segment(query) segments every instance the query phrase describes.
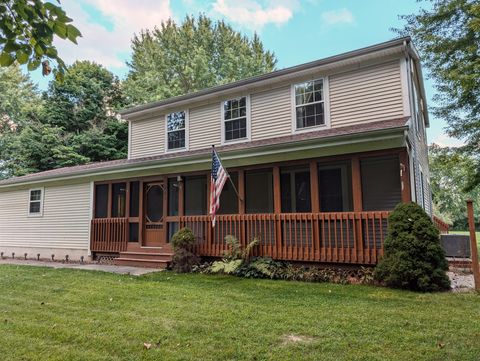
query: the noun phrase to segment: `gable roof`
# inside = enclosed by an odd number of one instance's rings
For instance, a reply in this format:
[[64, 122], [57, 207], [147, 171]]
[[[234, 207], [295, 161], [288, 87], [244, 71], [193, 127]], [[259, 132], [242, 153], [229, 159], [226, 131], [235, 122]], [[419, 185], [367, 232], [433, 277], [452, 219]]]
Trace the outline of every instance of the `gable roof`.
[[167, 107], [179, 106], [193, 101], [209, 99], [229, 91], [241, 91], [245, 88], [256, 86], [271, 81], [277, 81], [310, 71], [314, 70], [320, 67], [338, 63], [378, 52], [396, 51], [397, 52], [408, 52], [417, 59], [417, 55], [415, 48], [411, 44], [411, 38], [407, 36], [370, 46], [347, 52], [337, 55], [310, 62], [251, 77], [237, 81], [200, 90], [200, 91], [156, 101], [126, 109], [120, 112], [121, 116], [125, 119], [134, 121], [137, 117], [157, 111]]
[[[169, 153], [153, 156], [130, 159], [123, 159], [103, 162], [99, 162], [76, 166], [60, 168], [51, 170], [8, 179], [0, 181], [0, 189], [12, 185], [38, 182], [47, 180], [77, 177], [131, 169], [146, 166], [153, 166], [164, 163], [185, 160], [194, 160], [208, 159], [211, 153], [211, 149], [205, 148], [197, 150]], [[395, 119], [325, 129], [260, 140], [221, 146], [216, 147], [217, 151], [226, 155], [236, 152], [242, 152], [253, 151], [264, 148], [293, 144], [301, 144], [314, 141], [321, 142], [339, 138], [347, 138], [353, 136], [366, 136], [374, 133], [389, 132], [393, 132], [396, 130], [404, 130], [408, 128], [409, 116]]]

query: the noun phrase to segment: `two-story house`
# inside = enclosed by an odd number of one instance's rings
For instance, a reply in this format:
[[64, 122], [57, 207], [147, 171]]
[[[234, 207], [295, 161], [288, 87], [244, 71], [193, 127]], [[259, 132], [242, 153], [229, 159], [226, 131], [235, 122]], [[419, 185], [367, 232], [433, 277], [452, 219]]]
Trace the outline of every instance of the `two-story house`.
[[[67, 253], [71, 259], [83, 256], [120, 256], [116, 263], [163, 267], [172, 255], [168, 239], [181, 227], [191, 227], [197, 238], [196, 252], [202, 256], [221, 256], [225, 249], [224, 236], [233, 234], [244, 244], [256, 237], [261, 241], [254, 254], [281, 260], [358, 264], [375, 264], [382, 254], [389, 212], [400, 202], [416, 202], [431, 214], [431, 198], [425, 129], [429, 124], [423, 81], [419, 57], [409, 37], [405, 37], [331, 57], [231, 83], [125, 110], [121, 115], [129, 124], [128, 159], [58, 169], [11, 179], [0, 182], [0, 251], [9, 256], [13, 252], [20, 255], [63, 258]], [[229, 181], [224, 188], [215, 228], [208, 213], [212, 144], [216, 148], [238, 191], [238, 197]]]

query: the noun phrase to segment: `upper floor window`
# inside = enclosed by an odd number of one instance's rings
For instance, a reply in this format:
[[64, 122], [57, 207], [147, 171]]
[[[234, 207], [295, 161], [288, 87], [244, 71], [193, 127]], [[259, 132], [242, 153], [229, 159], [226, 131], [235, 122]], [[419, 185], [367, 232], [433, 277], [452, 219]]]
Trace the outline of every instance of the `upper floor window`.
[[29, 192], [29, 215], [32, 216], [41, 216], [43, 213], [43, 190], [44, 189], [41, 188], [37, 189], [31, 189]]
[[186, 149], [186, 127], [187, 117], [185, 111], [180, 111], [167, 114], [166, 118], [167, 128], [167, 150]]
[[223, 102], [222, 112], [223, 134], [223, 141], [226, 142], [238, 140], [247, 139], [249, 131], [248, 116], [248, 98], [246, 96], [229, 100]]
[[296, 130], [301, 129], [318, 126], [325, 125], [325, 115], [324, 92], [324, 84], [323, 79], [308, 81], [294, 86], [295, 96], [295, 104]]

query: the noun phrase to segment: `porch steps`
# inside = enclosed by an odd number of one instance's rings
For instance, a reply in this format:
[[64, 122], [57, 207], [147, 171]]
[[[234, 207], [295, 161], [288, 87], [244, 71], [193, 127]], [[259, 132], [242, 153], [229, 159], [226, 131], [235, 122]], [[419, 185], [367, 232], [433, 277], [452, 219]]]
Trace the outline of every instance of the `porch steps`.
[[170, 262], [165, 260], [157, 260], [153, 259], [153, 260], [134, 258], [125, 258], [121, 256], [115, 260], [115, 265], [122, 266], [142, 267], [147, 268], [156, 268], [163, 269], [167, 268]]
[[119, 257], [115, 259], [115, 264], [118, 265], [139, 267], [152, 268], [159, 268], [163, 269], [168, 267], [172, 260], [174, 254], [170, 245], [166, 245], [161, 247], [142, 247], [137, 244], [129, 244], [127, 251], [121, 252]]

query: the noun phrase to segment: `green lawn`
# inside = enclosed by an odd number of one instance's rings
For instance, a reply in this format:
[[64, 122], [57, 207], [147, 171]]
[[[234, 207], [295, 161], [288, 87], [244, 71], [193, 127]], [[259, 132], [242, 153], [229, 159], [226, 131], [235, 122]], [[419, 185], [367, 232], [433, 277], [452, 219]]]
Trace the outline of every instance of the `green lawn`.
[[[182, 275], [166, 272], [139, 277], [123, 276], [104, 273], [73, 270], [0, 265], [0, 360], [357, 360], [478, 360], [480, 353], [480, 294], [421, 294], [364, 286], [322, 284], [261, 280], [250, 280], [224, 276]], [[149, 350], [143, 348], [144, 341], [153, 345]], [[293, 342], [289, 334], [299, 338], [301, 342]]]

